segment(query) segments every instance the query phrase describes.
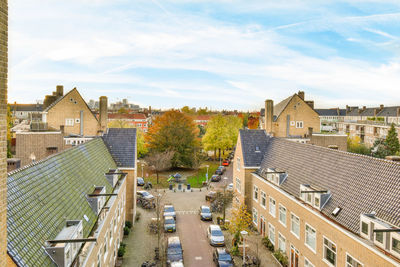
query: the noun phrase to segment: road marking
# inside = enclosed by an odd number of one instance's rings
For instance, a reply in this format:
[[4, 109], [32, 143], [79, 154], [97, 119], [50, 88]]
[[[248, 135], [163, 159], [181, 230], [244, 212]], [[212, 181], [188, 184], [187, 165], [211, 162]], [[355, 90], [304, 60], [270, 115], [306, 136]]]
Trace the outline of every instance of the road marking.
[[199, 257], [195, 257], [195, 260], [199, 260], [197, 261], [202, 260], [202, 258], [200, 255]]

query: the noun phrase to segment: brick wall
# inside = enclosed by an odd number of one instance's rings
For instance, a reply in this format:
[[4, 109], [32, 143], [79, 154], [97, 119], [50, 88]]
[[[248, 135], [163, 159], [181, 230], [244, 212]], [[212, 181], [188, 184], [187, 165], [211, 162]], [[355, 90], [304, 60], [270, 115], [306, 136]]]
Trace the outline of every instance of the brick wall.
[[1, 157], [0, 166], [0, 266], [6, 266], [7, 264], [6, 248], [7, 242], [6, 219], [6, 210], [7, 188], [6, 184], [7, 180], [6, 145], [6, 141], [7, 121], [6, 117], [7, 101], [7, 84], [8, 62], [8, 0], [0, 0], [0, 159]]

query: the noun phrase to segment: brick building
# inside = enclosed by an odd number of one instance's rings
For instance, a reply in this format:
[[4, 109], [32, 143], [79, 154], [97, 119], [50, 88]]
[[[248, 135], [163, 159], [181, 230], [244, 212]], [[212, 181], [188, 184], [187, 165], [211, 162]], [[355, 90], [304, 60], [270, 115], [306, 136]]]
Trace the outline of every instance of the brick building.
[[261, 120], [261, 128], [266, 130], [269, 133], [277, 137], [300, 138], [307, 136], [310, 127], [315, 132], [320, 132], [320, 121], [318, 113], [314, 109], [314, 101], [305, 101], [305, 94], [302, 90], [297, 93], [289, 97], [275, 105], [274, 104], [273, 100], [265, 100], [265, 109], [261, 111], [261, 116], [264, 114]]
[[140, 129], [144, 132], [148, 132], [149, 122], [149, 118], [147, 118], [145, 114], [141, 113], [125, 114], [114, 113], [110, 113], [109, 115], [108, 113], [108, 125], [111, 127], [122, 127], [120, 128], [128, 127], [132, 127]]
[[287, 255], [290, 266], [383, 266], [400, 266], [400, 236], [398, 231], [400, 224], [400, 164], [393, 162], [311, 145], [292, 142], [282, 138], [271, 137], [252, 130], [240, 131], [233, 167], [234, 189], [238, 197], [236, 201], [245, 201], [253, 219], [253, 225], [261, 235], [268, 236], [276, 249]]

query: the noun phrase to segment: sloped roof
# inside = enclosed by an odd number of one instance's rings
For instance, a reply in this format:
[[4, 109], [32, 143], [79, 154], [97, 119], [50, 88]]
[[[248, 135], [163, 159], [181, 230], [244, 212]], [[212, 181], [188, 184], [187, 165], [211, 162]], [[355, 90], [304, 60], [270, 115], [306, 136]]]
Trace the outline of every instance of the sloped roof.
[[[257, 130], [250, 130], [246, 129], [244, 130], [240, 130], [240, 137], [242, 148], [244, 167], [259, 167], [265, 154], [269, 138], [271, 138], [266, 135], [265, 130], [255, 129]], [[257, 153], [255, 148], [258, 147], [259, 151]]]
[[[400, 226], [400, 164], [394, 162], [361, 155], [344, 152], [307, 144], [302, 144], [278, 138], [271, 138], [268, 144], [264, 158], [258, 173], [261, 174], [263, 169], [272, 168], [282, 169], [288, 173], [288, 179], [279, 187], [293, 196], [299, 197], [300, 185], [306, 184], [331, 191], [332, 196], [321, 212], [327, 217], [355, 233], [359, 233], [360, 214], [375, 211], [376, 216], [396, 226]], [[332, 216], [332, 212], [337, 206], [342, 208], [337, 217]]]
[[110, 113], [109, 115], [108, 113], [108, 118], [111, 119], [129, 119], [142, 120], [146, 120], [146, 115], [142, 113], [125, 114], [115, 113]]
[[260, 112], [260, 116], [263, 117], [265, 116], [265, 108], [261, 108]]
[[285, 99], [278, 103], [279, 104], [274, 105], [273, 113], [274, 117], [274, 120], [276, 120], [284, 110], [289, 103], [296, 94], [293, 95]]
[[396, 117], [397, 115], [397, 111], [400, 107], [400, 106], [393, 106], [389, 107], [384, 107], [377, 115], [377, 116], [382, 117]]
[[367, 108], [363, 111], [362, 111], [360, 115], [363, 116], [374, 116], [375, 109], [377, 109], [379, 112], [379, 107], [377, 108]]
[[43, 111], [43, 105], [41, 104], [10, 104], [10, 107], [11, 111], [17, 111], [32, 112], [36, 112]]
[[106, 134], [103, 135], [103, 139], [107, 146], [115, 161], [119, 167], [123, 167], [136, 168], [136, 152], [137, 148], [136, 141], [136, 137], [137, 133], [136, 128], [109, 128]]
[[[315, 109], [316, 112], [321, 116], [339, 116], [341, 114], [340, 110], [339, 110], [336, 108], [332, 108], [330, 109]], [[344, 109], [343, 111], [345, 111]]]
[[[97, 215], [92, 210], [86, 199], [86, 195], [93, 192], [94, 186], [105, 186], [108, 194], [112, 189], [104, 174], [108, 172], [110, 168], [117, 168], [115, 163], [101, 138], [97, 138], [81, 145], [57, 154], [37, 163], [18, 170], [9, 174], [7, 184], [8, 189], [7, 196], [7, 213], [8, 253], [19, 266], [56, 266], [43, 250], [44, 241], [54, 239], [63, 228], [67, 220], [82, 220], [84, 238], [88, 236], [97, 219]], [[88, 223], [84, 218], [84, 214], [90, 219]]]
[[347, 116], [357, 116], [361, 115], [359, 113], [359, 108], [357, 107], [352, 107], [352, 111], [349, 111], [347, 114]]

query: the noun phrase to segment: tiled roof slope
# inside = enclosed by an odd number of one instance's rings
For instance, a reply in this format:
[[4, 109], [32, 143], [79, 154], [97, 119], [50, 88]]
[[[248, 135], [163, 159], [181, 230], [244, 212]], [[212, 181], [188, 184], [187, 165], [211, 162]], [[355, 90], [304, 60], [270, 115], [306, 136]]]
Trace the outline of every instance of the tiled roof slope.
[[43, 105], [41, 104], [10, 104], [10, 107], [11, 111], [43, 111]]
[[[46, 254], [43, 248], [45, 240], [54, 239], [63, 228], [67, 220], [82, 220], [84, 233], [84, 237], [88, 236], [96, 221], [97, 216], [90, 207], [86, 199], [86, 195], [93, 192], [95, 186], [105, 186], [108, 194], [112, 189], [104, 174], [111, 168], [117, 168], [115, 163], [101, 138], [97, 138], [81, 145], [65, 151], [37, 163], [9, 174], [7, 184], [8, 188], [7, 197], [8, 212], [7, 217], [8, 247], [8, 253], [19, 266], [56, 266]], [[88, 223], [84, 218], [84, 214], [90, 219]]]
[[396, 117], [397, 115], [397, 111], [399, 107], [400, 109], [400, 106], [394, 106], [390, 107], [385, 107], [376, 115], [379, 117]]
[[[264, 130], [244, 130], [240, 130], [240, 136], [242, 148], [244, 167], [258, 167], [261, 163], [266, 151], [267, 145], [270, 138], [266, 134]], [[259, 147], [259, 152], [256, 152], [256, 147]]]
[[109, 128], [107, 132], [103, 137], [104, 141], [113, 157], [119, 167], [124, 167], [135, 168], [136, 158], [136, 128]]
[[273, 113], [273, 114], [276, 119], [273, 120], [276, 120], [284, 110], [289, 103], [296, 94], [293, 95], [283, 100], [274, 106]]
[[349, 116], [358, 116], [360, 115], [359, 110], [359, 108], [357, 107], [352, 107], [352, 110], [347, 113], [346, 115]]
[[[400, 226], [400, 164], [367, 156], [359, 155], [306, 144], [302, 144], [276, 138], [270, 138], [264, 159], [258, 172], [260, 175], [263, 168], [276, 168], [284, 170], [288, 173], [288, 178], [280, 187], [285, 191], [296, 197], [300, 195], [300, 184], [308, 184], [315, 187], [331, 191], [332, 196], [323, 209], [322, 213], [354, 233], [359, 233], [360, 214], [375, 211], [378, 217], [396, 226]], [[332, 212], [337, 206], [342, 208], [337, 217], [332, 216]]]
[[340, 114], [340, 110], [336, 109], [338, 108], [334, 108], [332, 109], [315, 109], [316, 112], [321, 116], [339, 116]]

